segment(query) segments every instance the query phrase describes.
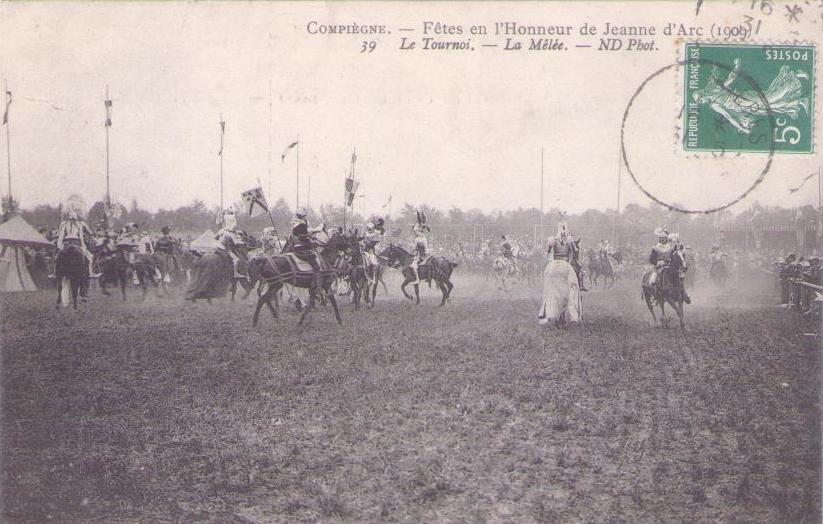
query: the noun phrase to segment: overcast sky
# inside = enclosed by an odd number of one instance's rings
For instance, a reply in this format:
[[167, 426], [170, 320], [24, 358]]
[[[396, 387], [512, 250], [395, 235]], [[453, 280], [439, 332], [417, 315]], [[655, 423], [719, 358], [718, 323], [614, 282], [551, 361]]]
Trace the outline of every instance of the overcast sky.
[[[305, 205], [310, 176], [312, 205], [342, 202], [343, 179], [354, 146], [357, 150], [356, 172], [369, 210], [376, 211], [393, 194], [394, 210], [404, 202], [490, 210], [540, 206], [541, 151], [544, 147], [545, 205], [575, 211], [591, 207], [615, 208], [621, 121], [628, 100], [647, 76], [676, 60], [679, 47], [671, 38], [656, 37], [657, 53], [610, 53], [581, 48], [563, 52], [507, 52], [478, 45], [475, 52], [399, 52], [399, 28], [413, 27], [419, 40], [425, 19], [467, 25], [513, 19], [532, 24], [641, 23], [695, 20], [692, 2], [636, 3], [628, 10], [615, 2], [571, 5], [561, 3], [502, 5], [483, 4], [319, 3], [315, 4], [221, 3], [44, 3], [4, 2], [0, 4], [0, 73], [15, 96], [11, 110], [11, 158], [13, 193], [25, 207], [56, 202], [72, 191], [91, 201], [104, 195], [105, 159], [104, 95], [107, 84], [114, 105], [110, 133], [111, 185], [114, 198], [127, 204], [133, 197], [150, 209], [176, 207], [200, 198], [213, 206], [219, 202], [219, 118], [226, 118], [224, 170], [226, 201], [233, 201], [260, 179], [265, 189], [295, 205], [295, 155], [280, 163], [282, 149], [300, 135], [301, 205]], [[668, 174], [697, 171], [704, 179], [681, 178], [667, 196], [695, 207], [716, 205], [748, 186], [765, 158], [761, 156], [723, 166], [732, 182], [713, 174], [721, 168], [705, 159], [685, 159], [677, 153], [673, 138], [678, 92], [676, 73], [649, 90], [642, 116], [660, 115], [658, 129], [636, 124], [634, 167], [669, 190]], [[815, 179], [794, 195], [787, 191], [820, 165], [817, 155], [777, 159], [763, 183], [735, 211], [746, 208], [754, 199], [769, 205], [797, 206], [818, 201]], [[386, 24], [392, 34], [381, 37], [373, 54], [359, 54], [359, 36], [311, 36], [305, 31], [307, 22]], [[799, 30], [805, 40], [817, 40], [820, 27], [776, 21], [764, 23], [763, 38], [785, 39], [788, 29]], [[706, 3], [700, 22], [741, 20], [744, 6]], [[623, 173], [622, 204], [649, 202]], [[2, 132], [2, 190], [7, 192], [5, 128]], [[567, 44], [599, 42], [574, 35]], [[503, 44], [501, 38], [482, 41]], [[270, 128], [269, 86], [272, 92]]]

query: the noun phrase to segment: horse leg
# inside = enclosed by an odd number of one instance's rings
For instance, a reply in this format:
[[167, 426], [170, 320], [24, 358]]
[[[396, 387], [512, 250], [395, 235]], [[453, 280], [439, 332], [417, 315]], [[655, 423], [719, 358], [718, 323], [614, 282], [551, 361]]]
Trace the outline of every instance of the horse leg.
[[77, 310], [77, 303], [78, 293], [80, 285], [76, 278], [70, 278], [70, 286], [72, 301], [73, 309]]
[[123, 272], [118, 276], [119, 284], [121, 290], [122, 298], [124, 302], [127, 300], [126, 292], [127, 280], [127, 276], [125, 272]]
[[668, 329], [669, 325], [669, 320], [666, 314], [665, 309], [666, 299], [660, 296], [659, 303], [661, 311], [661, 323], [664, 328]]
[[419, 289], [419, 284], [414, 284], [415, 295], [416, 299], [416, 304], [418, 305], [420, 304]]
[[342, 325], [342, 320], [338, 306], [334, 294], [329, 285], [326, 291], [328, 298], [332, 305], [333, 310], [338, 324]]
[[406, 298], [413, 301], [413, 297], [407, 293], [405, 289], [406, 287], [412, 280], [409, 275], [403, 275], [406, 277], [401, 285], [401, 291], [405, 297]]
[[308, 303], [304, 308], [298, 324], [302, 325], [305, 319], [309, 312], [314, 306], [316, 285], [315, 283], [312, 283], [309, 289], [308, 294]]
[[651, 298], [651, 291], [644, 288], [642, 292], [645, 302], [653, 318], [653, 325], [656, 326], [657, 324], [657, 320]]
[[444, 306], [446, 302], [448, 297], [448, 290], [442, 281], [438, 280], [436, 282], [438, 287], [441, 291], [442, 295], [440, 306]]
[[[272, 287], [269, 287], [263, 295], [259, 296], [257, 302], [253, 316], [253, 327], [257, 327], [259, 318], [259, 314], [263, 304], [267, 303], [271, 309], [271, 306], [268, 301], [269, 295], [272, 291]], [[276, 318], [276, 313], [274, 313]]]
[[[279, 307], [279, 302], [278, 297], [280, 289], [278, 288], [272, 291], [266, 300], [266, 303], [269, 309], [272, 313], [275, 318], [279, 320], [279, 315], [278, 311]], [[271, 298], [273, 298], [275, 302], [275, 305], [272, 305]]]
[[56, 308], [59, 309], [61, 305], [62, 301], [61, 300], [63, 283], [62, 282], [62, 277], [58, 277], [56, 278], [57, 284], [57, 293]]
[[231, 302], [235, 302], [235, 297], [237, 286], [237, 279], [233, 278], [230, 281], [230, 283]]
[[684, 319], [683, 317], [684, 313], [683, 306], [683, 302], [680, 300], [675, 300], [670, 302], [678, 317], [682, 333], [685, 330]]

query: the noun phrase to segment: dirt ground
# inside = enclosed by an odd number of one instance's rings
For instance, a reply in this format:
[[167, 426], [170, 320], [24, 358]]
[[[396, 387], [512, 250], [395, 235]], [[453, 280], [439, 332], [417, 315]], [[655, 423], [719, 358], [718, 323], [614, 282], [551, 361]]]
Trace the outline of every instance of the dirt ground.
[[457, 272], [453, 302], [439, 309], [438, 295], [424, 288], [420, 307], [404, 301], [392, 281], [391, 296], [380, 294], [374, 311], [343, 305], [344, 326], [338, 328], [329, 310], [313, 313], [307, 326], [299, 328], [295, 311], [283, 304], [281, 321], [264, 310], [259, 328], [251, 329], [252, 301], [186, 304], [178, 297], [125, 303], [96, 294], [78, 311], [54, 309], [52, 292], [2, 294], [2, 513], [4, 522], [299, 522], [303, 521], [550, 522], [650, 522], [673, 521], [819, 522], [821, 497], [820, 351], [803, 334], [814, 327], [794, 313], [774, 306], [773, 292], [694, 291], [685, 333], [651, 327], [635, 281], [584, 295], [585, 322], [560, 332], [536, 327], [540, 290], [521, 287], [504, 294]]

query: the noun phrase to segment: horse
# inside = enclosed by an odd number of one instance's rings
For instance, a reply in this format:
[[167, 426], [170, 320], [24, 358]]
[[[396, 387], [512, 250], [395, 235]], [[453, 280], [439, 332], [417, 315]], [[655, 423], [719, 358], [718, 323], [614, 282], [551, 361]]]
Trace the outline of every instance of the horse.
[[492, 274], [495, 280], [499, 282], [503, 291], [508, 291], [508, 288], [506, 284], [507, 278], [514, 279], [519, 273], [519, 269], [515, 260], [500, 255], [492, 261]]
[[[275, 318], [280, 318], [277, 311], [279, 290], [286, 284], [309, 290], [309, 303], [303, 310], [298, 324], [302, 324], [310, 310], [314, 308], [316, 293], [321, 290], [332, 306], [338, 325], [343, 323], [332, 287], [337, 273], [336, 267], [343, 254], [349, 247], [349, 242], [340, 232], [335, 232], [322, 247], [318, 256], [319, 274], [313, 271], [301, 271], [289, 254], [273, 255], [262, 254], [250, 259], [251, 270], [260, 278], [261, 286], [265, 286], [265, 291], [259, 296], [253, 317], [253, 327], [258, 325], [260, 310], [264, 304], [269, 308]], [[275, 306], [270, 302], [274, 298]]]
[[610, 287], [614, 285], [615, 279], [614, 270], [609, 260], [609, 254], [604, 258], [602, 255], [597, 253], [590, 248], [587, 252], [588, 259], [589, 275], [590, 283], [596, 287], [598, 276], [604, 276], [604, 282], [612, 281], [607, 285]]
[[350, 266], [348, 270], [348, 280], [350, 289], [352, 293], [352, 299], [355, 305], [355, 309], [359, 309], [361, 297], [368, 304], [370, 304], [371, 287], [368, 274], [368, 268], [365, 257], [360, 245], [360, 238], [355, 234], [347, 239], [349, 242], [349, 248], [346, 253], [350, 256]]
[[121, 291], [123, 301], [126, 301], [126, 290], [127, 284], [130, 278], [130, 266], [125, 252], [121, 250], [117, 250], [119, 251], [106, 255], [99, 253], [95, 256], [97, 269], [100, 274], [98, 281], [102, 293], [107, 296], [110, 295], [106, 287], [108, 283], [119, 287]]
[[580, 322], [582, 318], [582, 299], [579, 281], [576, 273], [571, 264], [564, 260], [557, 259], [550, 262], [543, 271], [543, 299], [538, 314], [538, 325], [545, 325], [553, 320], [555, 327], [565, 327], [570, 322]]
[[[57, 298], [56, 307], [59, 308], [61, 304], [68, 306], [68, 302], [70, 298], [74, 309], [77, 309], [77, 300], [79, 291], [85, 299], [85, 290], [88, 284], [88, 263], [81, 247], [75, 244], [67, 244], [57, 254], [55, 261], [55, 275], [57, 283]], [[65, 297], [65, 303], [62, 296], [64, 284], [69, 286], [70, 296]]]
[[670, 318], [666, 316], [665, 304], [669, 303], [675, 311], [679, 319], [681, 330], [685, 330], [683, 305], [685, 300], [685, 291], [681, 277], [682, 273], [688, 270], [682, 249], [673, 250], [669, 265], [661, 269], [655, 284], [650, 284], [649, 280], [655, 269], [653, 268], [645, 273], [641, 282], [642, 297], [645, 301], [656, 326], [657, 320], [654, 310], [655, 303], [661, 307], [661, 323], [664, 327], [669, 328]]
[[178, 243], [174, 242], [171, 253], [159, 250], [151, 255], [151, 259], [160, 276], [159, 281], [161, 287], [165, 290], [171, 287], [179, 287], [185, 279], [185, 272], [183, 271], [181, 262], [183, 253]]
[[729, 275], [726, 260], [726, 256], [724, 255], [718, 260], [713, 261], [710, 268], [710, 277], [717, 286], [721, 288], [724, 288]]
[[[440, 256], [431, 256], [418, 266], [418, 275], [420, 280], [424, 280], [428, 282], [435, 281], [442, 294], [441, 307], [449, 300], [453, 285], [450, 279], [452, 272], [458, 264]], [[404, 280], [401, 286], [401, 291], [408, 300], [415, 299], [405, 291], [406, 286], [415, 279], [414, 271], [409, 267], [415, 256], [398, 245], [390, 244], [379, 256], [385, 258], [390, 267], [401, 267]], [[414, 284], [416, 304], [420, 304], [419, 289], [419, 284]]]

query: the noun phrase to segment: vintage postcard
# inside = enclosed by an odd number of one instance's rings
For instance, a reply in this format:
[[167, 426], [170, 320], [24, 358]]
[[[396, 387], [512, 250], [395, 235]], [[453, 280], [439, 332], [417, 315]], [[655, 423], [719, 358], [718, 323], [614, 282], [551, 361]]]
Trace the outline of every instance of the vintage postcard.
[[623, 0], [568, 2], [257, 1], [0, 1], [0, 463], [0, 519], [4, 522], [819, 522], [821, 518], [821, 304], [823, 300], [823, 175], [818, 108], [823, 0]]

